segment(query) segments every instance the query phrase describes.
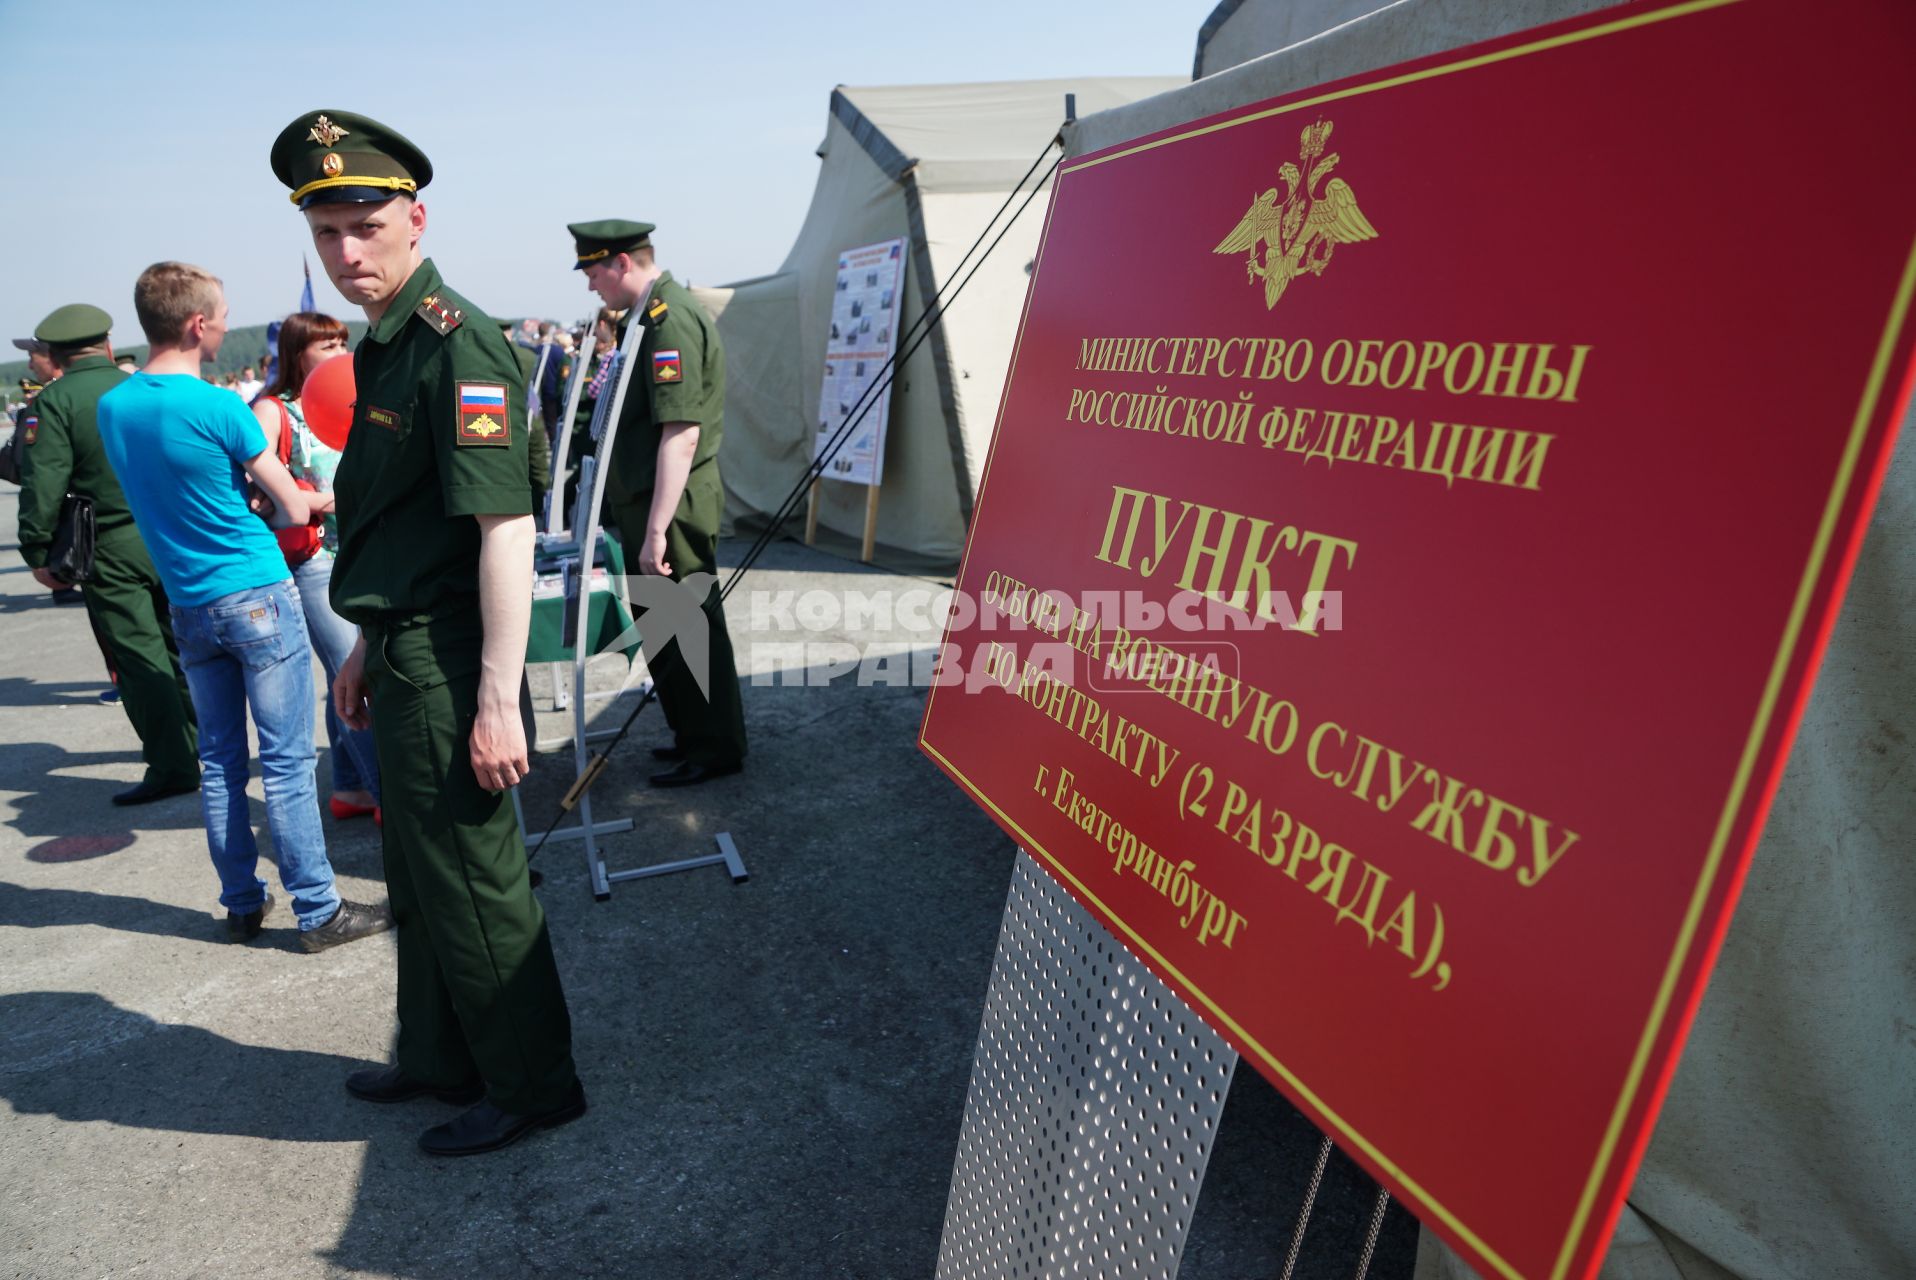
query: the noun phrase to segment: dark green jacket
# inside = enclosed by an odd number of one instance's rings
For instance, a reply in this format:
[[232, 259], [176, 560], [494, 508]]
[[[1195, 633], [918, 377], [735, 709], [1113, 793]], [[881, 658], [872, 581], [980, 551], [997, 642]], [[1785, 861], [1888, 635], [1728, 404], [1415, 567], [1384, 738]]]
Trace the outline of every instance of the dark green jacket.
[[[663, 423], [696, 422], [702, 428], [692, 466], [693, 476], [703, 481], [708, 468], [716, 485], [717, 457], [722, 443], [725, 384], [724, 354], [717, 327], [703, 307], [666, 272], [655, 281], [648, 301], [664, 300], [668, 310], [658, 324], [645, 332], [622, 404], [609, 488], [615, 503], [643, 499], [653, 488]], [[629, 311], [627, 323], [634, 323], [648, 305], [643, 302]]]
[[104, 356], [86, 356], [73, 361], [62, 377], [47, 385], [21, 417], [24, 444], [18, 528], [22, 557], [31, 568], [45, 566], [65, 493], [71, 492], [92, 498], [96, 529], [101, 532], [132, 524], [133, 518], [122, 489], [106, 457], [97, 426], [98, 400], [129, 377]]
[[416, 615], [478, 605], [479, 515], [524, 515], [532, 511], [524, 380], [509, 345], [493, 320], [443, 285], [432, 261], [426, 260], [354, 351], [356, 392], [353, 423], [334, 481], [340, 542], [330, 587], [333, 607], [343, 618], [362, 623], [389, 613]]

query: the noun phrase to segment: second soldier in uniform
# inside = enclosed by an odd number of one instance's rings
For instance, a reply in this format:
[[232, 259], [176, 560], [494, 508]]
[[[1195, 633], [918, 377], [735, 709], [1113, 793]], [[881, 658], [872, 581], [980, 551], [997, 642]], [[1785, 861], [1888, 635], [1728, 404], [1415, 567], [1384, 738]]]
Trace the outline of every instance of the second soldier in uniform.
[[362, 641], [334, 682], [338, 711], [358, 728], [371, 718], [382, 773], [385, 867], [399, 943], [397, 1062], [348, 1077], [348, 1091], [371, 1102], [400, 1102], [423, 1095], [475, 1105], [421, 1135], [420, 1146], [433, 1155], [485, 1152], [584, 1114], [586, 1102], [572, 1059], [569, 1017], [543, 913], [528, 884], [524, 844], [505, 794], [529, 769], [519, 694], [529, 620], [533, 525], [523, 378], [497, 325], [445, 285], [419, 247], [428, 219], [416, 194], [433, 176], [428, 158], [404, 137], [367, 117], [335, 110], [306, 113], [283, 130], [272, 147], [271, 167], [303, 211], [328, 274], [344, 296], [363, 308], [372, 327], [354, 353], [357, 406], [335, 484], [339, 545], [330, 594], [336, 611], [361, 627]]
[[[568, 225], [575, 241], [576, 268], [585, 272], [588, 285], [611, 308], [628, 308], [627, 322], [644, 326], [614, 442], [608, 490], [626, 561], [648, 575], [663, 574], [678, 582], [693, 574], [716, 574], [717, 541], [724, 500], [718, 462], [723, 428], [724, 358], [717, 327], [694, 298], [655, 262], [649, 223], [608, 220]], [[747, 747], [740, 692], [719, 587], [714, 583], [702, 603], [709, 624], [709, 698], [673, 642], [650, 666], [675, 741], [653, 752], [675, 766], [650, 778], [654, 786], [694, 785], [741, 770]]]

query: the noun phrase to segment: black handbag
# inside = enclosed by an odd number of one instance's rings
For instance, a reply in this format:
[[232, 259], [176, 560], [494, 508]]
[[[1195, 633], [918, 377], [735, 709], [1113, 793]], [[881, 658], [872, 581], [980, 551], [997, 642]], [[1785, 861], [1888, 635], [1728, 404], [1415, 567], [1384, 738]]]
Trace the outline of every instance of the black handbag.
[[95, 517], [93, 500], [83, 495], [68, 492], [63, 500], [46, 567], [52, 575], [69, 584], [90, 582], [95, 575]]

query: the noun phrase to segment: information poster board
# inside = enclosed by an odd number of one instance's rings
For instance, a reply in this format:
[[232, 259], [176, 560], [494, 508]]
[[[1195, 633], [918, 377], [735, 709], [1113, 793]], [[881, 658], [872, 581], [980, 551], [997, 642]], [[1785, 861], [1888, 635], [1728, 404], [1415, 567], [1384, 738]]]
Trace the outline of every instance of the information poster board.
[[1916, 7], [1897, 0], [1710, 0], [1619, 8], [1277, 99], [1065, 162], [1057, 183], [921, 740], [923, 749], [1326, 1132], [1488, 1277], [1566, 1279], [1596, 1272], [1727, 923], [1842, 594], [1909, 393], [1916, 173], [1896, 146], [1916, 118]]
[[882, 483], [885, 433], [888, 424], [890, 391], [871, 392], [896, 347], [899, 314], [902, 306], [904, 242], [902, 238], [844, 251], [838, 261], [813, 457], [820, 458], [847, 419], [858, 415], [859, 423], [822, 473], [823, 478], [876, 486]]

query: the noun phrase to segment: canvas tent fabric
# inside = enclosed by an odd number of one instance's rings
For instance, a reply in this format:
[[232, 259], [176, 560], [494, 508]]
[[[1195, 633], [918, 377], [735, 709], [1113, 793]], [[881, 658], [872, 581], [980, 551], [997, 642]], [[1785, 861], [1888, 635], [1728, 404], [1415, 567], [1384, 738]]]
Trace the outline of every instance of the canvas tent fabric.
[[1200, 79], [1303, 40], [1384, 7], [1383, 0], [1288, 0], [1284, 3], [1260, 3], [1255, 0], [1222, 0], [1199, 29], [1192, 79]]
[[[959, 261], [1064, 121], [1066, 94], [1074, 94], [1079, 114], [1109, 109], [1180, 84], [1176, 77], [1132, 77], [836, 89], [832, 94], [817, 184], [804, 223], [777, 273], [694, 294], [714, 313], [727, 353], [726, 436], [722, 458], [729, 522], [748, 526], [772, 513], [812, 461], [838, 255], [850, 248], [903, 236], [908, 257], [899, 324], [906, 331], [919, 319], [931, 290], [948, 284]], [[894, 567], [950, 569], [958, 562], [994, 424], [1048, 198], [1041, 192], [981, 267], [916, 354], [901, 367], [893, 390], [877, 534], [884, 561]], [[822, 486], [820, 529], [855, 541], [863, 533], [866, 490], [828, 482]]]
[[[1916, 822], [1916, 788], [1910, 782], [1916, 679], [1916, 462], [1911, 453], [1912, 414], [1903, 435], [1733, 923], [1601, 1275], [1603, 1280], [1862, 1280], [1916, 1273], [1916, 1024], [1916, 860], [1907, 853]], [[1316, 34], [1298, 33], [1292, 22], [1306, 8], [1328, 14], [1339, 6], [1242, 0], [1221, 5], [1199, 49], [1199, 64], [1225, 67], [1179, 89], [1082, 119], [1064, 132], [1068, 156], [1076, 156], [1247, 104], [1605, 7], [1608, 0], [1404, 0]], [[1420, 1243], [1417, 1280], [1461, 1280], [1476, 1273], [1427, 1232]], [[1257, 51], [1257, 38], [1292, 41]]]

